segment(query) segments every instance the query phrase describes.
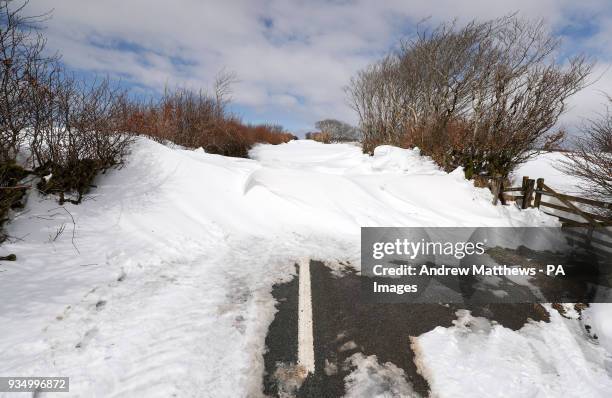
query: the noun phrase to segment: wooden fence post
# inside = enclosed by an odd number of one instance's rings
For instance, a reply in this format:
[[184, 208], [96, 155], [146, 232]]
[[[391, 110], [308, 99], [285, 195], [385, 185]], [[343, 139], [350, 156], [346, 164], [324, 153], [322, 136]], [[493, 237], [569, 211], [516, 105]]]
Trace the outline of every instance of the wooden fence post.
[[502, 205], [506, 205], [507, 204], [504, 196], [504, 177], [499, 176], [499, 192], [498, 196], [500, 201]]
[[491, 179], [490, 186], [491, 184], [491, 191], [493, 195], [493, 199], [492, 204], [496, 206], [500, 195], [501, 187], [501, 177], [500, 177], [496, 175]]
[[532, 195], [534, 190], [535, 180], [531, 179], [527, 179], [526, 184], [524, 190], [524, 195], [522, 205], [522, 209], [526, 209], [530, 207]]
[[521, 189], [522, 198], [521, 201], [521, 208], [525, 208], [523, 205], [525, 201], [526, 197], [526, 192], [527, 182], [529, 178], [528, 176], [523, 176], [522, 180]]
[[[533, 206], [537, 208], [541, 207], [540, 206], [542, 194], [540, 192], [536, 192]], [[537, 191], [542, 191], [544, 187], [544, 179], [542, 178], [538, 178], [536, 183], [536, 187]]]

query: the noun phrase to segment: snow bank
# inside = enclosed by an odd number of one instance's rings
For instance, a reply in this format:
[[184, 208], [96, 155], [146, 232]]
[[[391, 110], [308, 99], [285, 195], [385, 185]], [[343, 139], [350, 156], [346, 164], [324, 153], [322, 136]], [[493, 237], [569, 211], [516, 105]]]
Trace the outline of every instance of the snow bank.
[[504, 397], [509, 395], [523, 397], [609, 397], [612, 390], [612, 358], [601, 348], [587, 340], [579, 323], [562, 317], [556, 311], [551, 310], [551, 323], [529, 323], [516, 332], [482, 318], [472, 317], [468, 311], [460, 310], [454, 327], [447, 328], [439, 327], [414, 339], [413, 346], [418, 354], [417, 363], [420, 371], [430, 383], [432, 395], [439, 397]]
[[[358, 147], [348, 144], [325, 145], [312, 141], [294, 141], [278, 146], [258, 146], [249, 154], [264, 167], [252, 173], [246, 187], [247, 192], [254, 188], [266, 190], [299, 205], [301, 213], [309, 212], [308, 220], [315, 225], [318, 221], [331, 226], [339, 233], [357, 233], [360, 226], [486, 226], [555, 225], [554, 220], [537, 212], [523, 212], [513, 207], [491, 206], [491, 193], [486, 189], [475, 188], [458, 173], [443, 173], [429, 158], [419, 156], [418, 150], [409, 150], [386, 146], [377, 147], [372, 158], [364, 155]], [[289, 213], [282, 223], [290, 223], [294, 215]]]
[[439, 175], [443, 173], [434, 162], [430, 158], [421, 156], [419, 148], [416, 148], [407, 150], [387, 145], [376, 147], [373, 154], [372, 165], [373, 170], [386, 171], [410, 172], [414, 174], [418, 173], [429, 174], [435, 174]]
[[261, 391], [265, 334], [275, 312], [271, 284], [292, 277], [296, 259], [306, 256], [327, 260], [346, 259], [358, 265], [360, 226], [505, 226], [550, 225], [556, 221], [537, 212], [492, 205], [489, 191], [475, 188], [457, 173], [446, 174], [414, 151], [380, 147], [373, 158], [363, 155], [358, 147], [344, 144], [326, 145], [304, 140], [276, 146], [257, 146], [251, 153], [254, 159], [227, 158], [198, 151], [172, 149], [146, 139], [138, 139], [125, 166], [100, 177], [91, 196], [79, 206], [67, 204], [62, 208], [54, 201], [30, 192], [27, 207], [8, 227], [9, 235], [18, 238], [0, 248], [1, 253], [17, 253], [18, 261], [0, 263], [0, 375], [71, 375], [70, 396], [199, 396], [204, 391], [211, 396], [257, 396]]

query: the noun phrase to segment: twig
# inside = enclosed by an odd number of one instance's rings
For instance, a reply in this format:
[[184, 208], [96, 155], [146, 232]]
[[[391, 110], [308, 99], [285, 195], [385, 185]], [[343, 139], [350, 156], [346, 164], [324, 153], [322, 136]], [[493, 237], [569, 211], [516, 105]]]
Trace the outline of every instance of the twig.
[[23, 185], [18, 185], [16, 186], [4, 187], [0, 187], [0, 190], [16, 190], [29, 189], [30, 187], [31, 186]]
[[64, 232], [66, 224], [64, 222], [57, 230], [55, 235], [53, 238], [50, 234], [49, 237], [50, 241], [56, 241], [60, 235]]
[[76, 224], [74, 218], [70, 212], [64, 207], [60, 207], [62, 208], [68, 213], [72, 220], [73, 226], [72, 236], [71, 241], [73, 246], [77, 252], [79, 255], [80, 253], [74, 241], [75, 239]]
[[48, 221], [53, 221], [54, 219], [50, 217], [47, 217], [35, 215], [35, 216], [31, 217], [34, 218], [40, 219]]
[[10, 242], [18, 241], [22, 242], [30, 233], [27, 233], [21, 237], [17, 237], [8, 235], [6, 236], [7, 240], [12, 241]]

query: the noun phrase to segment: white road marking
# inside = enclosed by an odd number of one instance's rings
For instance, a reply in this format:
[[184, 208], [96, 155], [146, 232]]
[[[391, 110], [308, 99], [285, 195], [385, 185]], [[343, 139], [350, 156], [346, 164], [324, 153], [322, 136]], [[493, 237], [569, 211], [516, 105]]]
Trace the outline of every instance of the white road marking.
[[312, 314], [311, 286], [310, 271], [310, 262], [307, 258], [299, 261], [299, 268], [298, 327], [298, 364], [308, 373], [315, 373], [314, 348]]

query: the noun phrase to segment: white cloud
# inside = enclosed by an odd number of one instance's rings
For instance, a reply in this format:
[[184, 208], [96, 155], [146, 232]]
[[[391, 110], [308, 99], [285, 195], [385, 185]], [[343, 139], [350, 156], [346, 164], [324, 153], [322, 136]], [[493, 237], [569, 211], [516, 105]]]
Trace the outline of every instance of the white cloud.
[[569, 99], [567, 113], [560, 118], [559, 125], [570, 131], [577, 130], [586, 120], [597, 118], [606, 111], [607, 100], [606, 95], [612, 95], [612, 64], [604, 63], [599, 63], [594, 69], [587, 87], [582, 90]]
[[[294, 126], [303, 128], [324, 117], [333, 117], [355, 122], [355, 117], [346, 104], [343, 88], [353, 74], [396, 44], [401, 36], [411, 31], [415, 23], [429, 17], [433, 23], [456, 18], [460, 21], [476, 18], [493, 18], [516, 11], [531, 18], [543, 17], [552, 27], [559, 28], [575, 22], [575, 14], [597, 16], [602, 29], [591, 37], [581, 41], [586, 47], [602, 50], [609, 47], [612, 13], [601, 12], [608, 6], [605, 0], [589, 0], [575, 4], [569, 0], [468, 1], [440, 0], [343, 1], [257, 0], [216, 1], [178, 0], [172, 2], [155, 0], [38, 0], [27, 6], [35, 14], [53, 9], [53, 18], [47, 22], [50, 47], [61, 52], [66, 63], [75, 68], [117, 75], [126, 80], [159, 90], [168, 85], [209, 87], [215, 75], [222, 67], [236, 72], [240, 80], [234, 96], [237, 103], [256, 112], [294, 121]], [[585, 112], [585, 106], [600, 102], [597, 94], [592, 90], [582, 93], [566, 121], [575, 120], [579, 112]], [[598, 81], [598, 89], [612, 92], [612, 79], [607, 77]]]

